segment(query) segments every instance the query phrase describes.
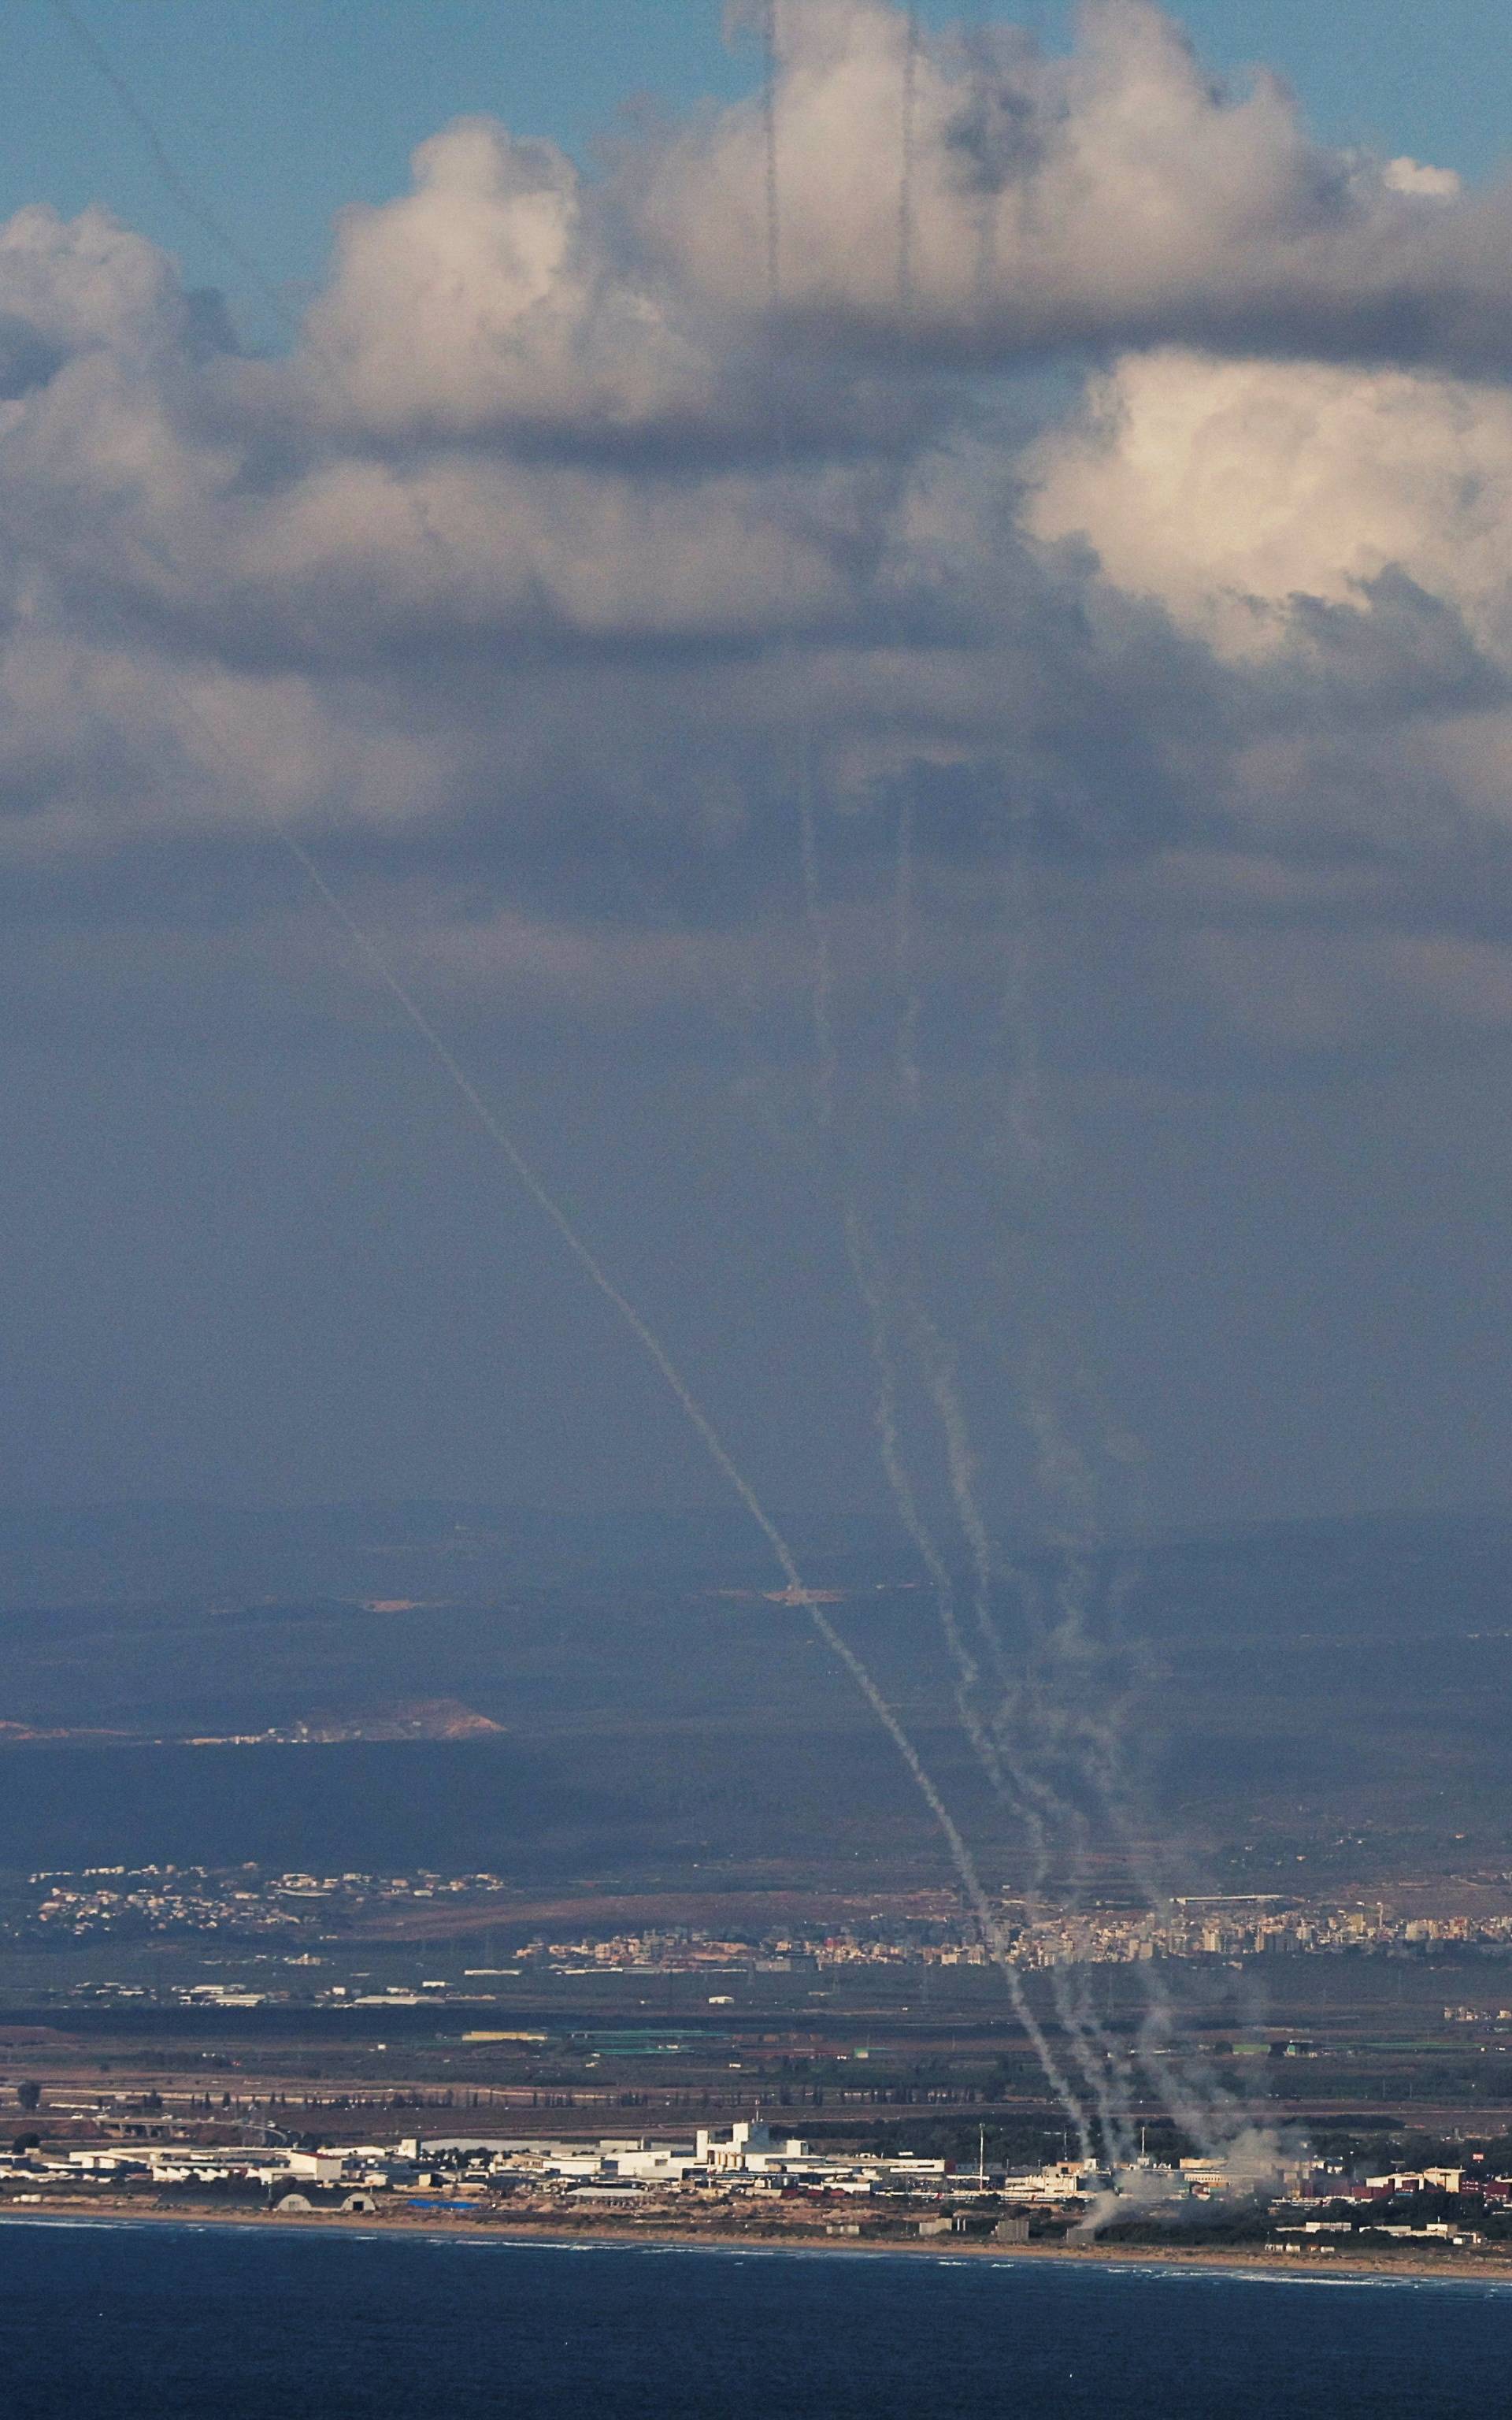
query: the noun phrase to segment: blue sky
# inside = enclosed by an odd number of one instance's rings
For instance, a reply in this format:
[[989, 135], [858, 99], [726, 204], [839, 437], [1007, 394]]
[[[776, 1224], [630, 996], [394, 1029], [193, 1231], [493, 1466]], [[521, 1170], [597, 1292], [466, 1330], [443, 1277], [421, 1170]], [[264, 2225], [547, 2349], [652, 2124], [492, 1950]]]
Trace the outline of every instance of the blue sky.
[[[486, 111], [582, 153], [636, 92], [673, 105], [742, 89], [756, 72], [755, 44], [726, 48], [713, 0], [77, 0], [160, 127], [184, 171], [277, 280], [299, 287], [318, 275], [332, 213], [344, 202], [403, 191], [412, 146], [459, 112]], [[1261, 59], [1288, 75], [1323, 135], [1412, 153], [1481, 177], [1505, 156], [1512, 116], [1512, 59], [1504, 11], [1491, 0], [1439, 0], [1431, 9], [1395, 0], [1195, 1], [1179, 11], [1212, 64], [1227, 71]], [[160, 186], [142, 142], [47, 0], [15, 0], [6, 13], [0, 210], [44, 198], [69, 213], [94, 199], [180, 253], [194, 282], [237, 286], [234, 272]], [[1032, 5], [1005, 14], [1038, 24], [1049, 41], [1065, 39], [1072, 11], [1067, 5]], [[962, 11], [926, 0], [925, 18], [943, 23]], [[244, 321], [255, 328], [260, 309], [238, 297]]]

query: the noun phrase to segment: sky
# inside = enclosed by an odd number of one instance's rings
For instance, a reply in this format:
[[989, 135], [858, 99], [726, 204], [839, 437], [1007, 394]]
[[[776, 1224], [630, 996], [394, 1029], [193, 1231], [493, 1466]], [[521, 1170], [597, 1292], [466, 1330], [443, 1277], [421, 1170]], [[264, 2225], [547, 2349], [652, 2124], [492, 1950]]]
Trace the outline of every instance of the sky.
[[1180, 20], [1134, 0], [1015, 20], [860, 0], [784, 0], [769, 121], [756, 39], [687, 6], [281, 8], [116, 0], [67, 11], [26, 0], [8, 14], [0, 203], [0, 1437], [12, 1502], [448, 1497], [589, 1506], [717, 1502], [726, 1484], [653, 1364], [446, 1071], [427, 1026], [671, 1352], [762, 1497], [807, 1520], [918, 1503], [932, 1522], [1100, 1528], [1506, 1501], [1512, 1175], [1512, 194], [1501, 177], [1509, 70], [1491, 9], [1201, 6]]

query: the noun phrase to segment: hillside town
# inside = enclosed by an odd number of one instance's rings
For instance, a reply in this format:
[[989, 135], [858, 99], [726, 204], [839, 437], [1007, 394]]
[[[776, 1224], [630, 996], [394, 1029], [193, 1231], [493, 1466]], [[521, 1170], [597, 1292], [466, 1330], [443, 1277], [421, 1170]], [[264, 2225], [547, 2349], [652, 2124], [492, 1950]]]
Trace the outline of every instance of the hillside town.
[[1158, 1906], [1053, 1905], [1003, 1894], [993, 1947], [960, 1916], [879, 1915], [862, 1923], [716, 1933], [687, 1924], [566, 1932], [557, 1939], [511, 1922], [511, 1886], [496, 1873], [267, 1873], [252, 1866], [224, 1871], [168, 1865], [33, 1873], [8, 1909], [2, 1936], [20, 1943], [216, 1936], [231, 1942], [339, 1938], [380, 1916], [391, 1926], [406, 1913], [447, 1908], [527, 1936], [511, 1942], [508, 1966], [494, 1971], [682, 1973], [710, 1968], [783, 1973], [849, 1966], [981, 1966], [1000, 1957], [1029, 1972], [1065, 1965], [1280, 1955], [1403, 1954], [1438, 1949], [1504, 1949], [1512, 1944], [1512, 1912], [1403, 1914], [1381, 1900], [1333, 1901], [1273, 1895], [1175, 1897]]

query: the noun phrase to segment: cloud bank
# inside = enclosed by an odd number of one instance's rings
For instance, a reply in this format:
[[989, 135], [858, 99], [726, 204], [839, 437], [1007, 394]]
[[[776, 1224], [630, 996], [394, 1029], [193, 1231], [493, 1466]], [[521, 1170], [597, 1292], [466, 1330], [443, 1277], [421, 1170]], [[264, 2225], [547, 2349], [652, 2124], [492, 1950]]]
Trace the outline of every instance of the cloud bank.
[[412, 191], [339, 221], [328, 282], [285, 357], [246, 357], [215, 299], [186, 294], [168, 257], [97, 211], [67, 224], [39, 203], [0, 231], [0, 836], [26, 965], [115, 866], [131, 934], [145, 915], [132, 862], [152, 851], [163, 917], [228, 918], [239, 872], [280, 828], [316, 843], [458, 1001], [567, 1024], [660, 1022], [693, 1038], [734, 1001], [791, 1002], [806, 981], [795, 934], [799, 796], [816, 799], [842, 983], [859, 1001], [883, 979], [902, 827], [916, 855], [921, 979], [941, 1001], [1001, 982], [1000, 886], [1031, 869], [1059, 978], [1115, 1026], [1137, 992], [1160, 1032], [1284, 1050], [1506, 1025], [1512, 1015], [1505, 898], [1512, 742], [1511, 196], [1420, 163], [1321, 146], [1273, 74], [1225, 90], [1165, 14], [1135, 0], [1092, 6], [1067, 59], [1011, 29], [940, 36], [908, 63], [905, 16], [881, 0], [787, 0], [770, 117], [758, 98], [623, 139], [593, 178], [550, 146], [481, 118], [441, 129], [416, 152]]

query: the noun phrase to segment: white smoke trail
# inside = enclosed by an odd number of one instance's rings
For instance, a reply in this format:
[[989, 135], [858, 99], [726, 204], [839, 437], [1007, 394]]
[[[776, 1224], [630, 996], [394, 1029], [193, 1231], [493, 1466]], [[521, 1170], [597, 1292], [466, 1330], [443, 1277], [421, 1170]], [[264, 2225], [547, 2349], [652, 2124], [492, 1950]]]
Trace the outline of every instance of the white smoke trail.
[[[949, 1569], [924, 1521], [902, 1442], [885, 1273], [850, 1187], [842, 1182], [842, 1223], [853, 1279], [867, 1315], [878, 1388], [873, 1413], [883, 1466], [896, 1507], [930, 1577], [954, 1674], [954, 1692], [964, 1730], [999, 1800], [1013, 1805], [1030, 1838], [1036, 1884], [1043, 1883], [1051, 1854], [1044, 1813], [1058, 1810], [1056, 1796], [1026, 1770], [1011, 1770], [974, 1702], [982, 1676], [960, 1629]], [[814, 755], [810, 741], [801, 744], [799, 788], [802, 883], [810, 950], [816, 1125], [823, 1139], [834, 1136], [840, 1076], [834, 1013], [834, 959], [819, 874], [814, 799]], [[943, 1345], [918, 1302], [909, 1302], [910, 1318], [928, 1337], [931, 1389], [944, 1431], [957, 1504], [966, 1525], [975, 1570], [978, 1627], [1005, 1683], [1001, 1641], [990, 1613], [991, 1545], [965, 1478], [971, 1449]], [[905, 793], [900, 815], [894, 923], [895, 969], [904, 1001], [896, 1048], [896, 1078], [905, 1108], [916, 1120], [923, 1097], [918, 1042], [922, 1010], [915, 966], [912, 805]], [[898, 255], [900, 313], [906, 324], [913, 302], [915, 119], [920, 43], [917, 8], [909, 7], [905, 22]], [[1127, 2132], [1106, 2097], [1106, 2048], [1053, 1967], [1051, 1995], [1097, 2110], [1105, 2157], [1119, 2157]], [[776, 24], [769, 9], [764, 103], [766, 141], [769, 301], [775, 323], [779, 305]], [[1047, 2049], [1015, 1968], [1004, 1966], [1011, 1995], [1043, 2061]], [[911, 1155], [904, 1180], [906, 1226], [916, 1234], [923, 1213], [918, 1174]], [[1086, 2122], [1078, 2111], [1075, 2121], [1083, 2159], [1091, 2156]]]
[[[981, 1674], [961, 1631], [949, 1570], [925, 1521], [904, 1452], [897, 1414], [897, 1385], [886, 1274], [851, 1185], [841, 1173], [841, 1224], [852, 1278], [868, 1320], [871, 1350], [879, 1380], [873, 1416], [884, 1470], [901, 1517], [931, 1579], [941, 1625], [953, 1668], [953, 1690], [964, 1730], [999, 1801], [1013, 1807], [1030, 1838], [1037, 1907], [1051, 1853], [1041, 1816], [1050, 1797], [1030, 1774], [1009, 1761], [976, 1704]], [[818, 863], [810, 752], [806, 752], [801, 800], [803, 894], [810, 939], [816, 1122], [822, 1137], [833, 1140], [840, 1064], [833, 1015], [833, 955]], [[1092, 2041], [1079, 2008], [1056, 1965], [1050, 1972], [1051, 1998], [1096, 2110], [1105, 2156], [1118, 2157], [1125, 2133], [1107, 2098], [1104, 2045]], [[1010, 1996], [1042, 2064], [1049, 2045], [1033, 2014], [1015, 1964], [1003, 1962]], [[1093, 2146], [1080, 2107], [1072, 2114], [1082, 2158], [1090, 2163]], [[1001, 1668], [1000, 1640], [979, 1605], [979, 1624]], [[951, 1435], [958, 1444], [964, 1431], [958, 1419]]]
[[913, 318], [915, 296], [915, 254], [917, 235], [915, 201], [916, 149], [916, 123], [920, 47], [920, 35], [918, 6], [911, 0], [905, 11], [901, 116], [901, 166], [898, 210], [898, 253], [897, 274], [901, 325], [906, 337]]
[[[873, 1413], [884, 1470], [903, 1524], [926, 1565], [954, 1669], [954, 1692], [964, 1729], [999, 1799], [1009, 1796], [1006, 1773], [973, 1701], [981, 1678], [959, 1629], [950, 1576], [921, 1516], [917, 1491], [906, 1465], [896, 1413], [896, 1387], [885, 1293], [878, 1257], [844, 1176], [841, 1185], [842, 1231], [852, 1277], [869, 1320], [871, 1348], [880, 1385]], [[811, 745], [803, 745], [800, 777], [800, 837], [803, 900], [810, 950], [810, 1009], [814, 1046], [814, 1107], [819, 1134], [833, 1149], [840, 1067], [834, 1015], [834, 959], [819, 867]], [[1007, 1955], [999, 1918], [987, 1941], [1003, 1973], [1011, 2003], [1061, 2105], [1074, 2127], [1084, 2161], [1092, 2158], [1088, 2124], [1030, 2006], [1016, 1966]]]
[[[879, 1380], [873, 1416], [883, 1466], [898, 1512], [931, 1580], [937, 1611], [954, 1668], [954, 1695], [964, 1729], [999, 1800], [1017, 1804], [1041, 1868], [1049, 1855], [1032, 1802], [1005, 1761], [975, 1701], [982, 1676], [960, 1628], [950, 1571], [923, 1512], [903, 1448], [899, 1425], [897, 1370], [891, 1348], [887, 1298], [873, 1243], [853, 1200], [842, 1205], [846, 1248], [854, 1280], [869, 1319], [871, 1350]], [[999, 1960], [1014, 2010], [1076, 2131], [1080, 2158], [1090, 2166], [1094, 2149], [1084, 2113], [1069, 2094], [1024, 1986], [1016, 1962], [1007, 1956]], [[1088, 2064], [1074, 2028], [1068, 2029], [1074, 2055], [1098, 2104], [1101, 2080]], [[1053, 1976], [1051, 1994], [1063, 2024], [1065, 2013]], [[1103, 2142], [1110, 2137], [1104, 2121]]]
[[[1093, 1560], [1102, 1534], [1098, 1485], [1087, 1456], [1067, 1425], [1060, 1406], [1072, 1392], [1096, 1396], [1089, 1375], [1080, 1365], [1070, 1376], [1052, 1373], [1041, 1336], [1019, 1353], [1017, 1363], [1021, 1416], [1033, 1442], [1040, 1493], [1060, 1512], [1052, 1545], [1059, 1559], [1051, 1622], [1041, 1614], [1033, 1624], [1041, 1669], [1030, 1686], [1022, 1717], [1063, 1741], [1062, 1755], [1089, 1783], [1119, 1845], [1129, 1872], [1152, 1914], [1171, 1913], [1169, 1885], [1151, 1869], [1146, 1844], [1133, 1819], [1133, 1794], [1123, 1759], [1122, 1735], [1134, 1693], [1107, 1694], [1105, 1643], [1093, 1637], [1089, 1618]], [[1037, 1047], [1038, 1020], [1033, 999], [1029, 944], [1034, 914], [1031, 870], [1017, 849], [1004, 877], [1004, 909], [1013, 936], [999, 997], [999, 1032], [1009, 1056], [1001, 1121], [1016, 1164], [1043, 1190], [1051, 1160]], [[1139, 2063], [1161, 2102], [1205, 2150], [1217, 2148], [1205, 2112], [1227, 2098], [1210, 2077], [1201, 2088], [1169, 2056], [1176, 2014], [1152, 1965], [1140, 1961], [1140, 1982], [1150, 2007]], [[963, 1408], [958, 1398], [953, 1414], [959, 1437], [952, 1466], [969, 1491], [975, 1483]], [[1055, 1794], [1076, 1832], [1083, 1870], [1090, 1842], [1085, 1816]], [[1117, 1426], [1100, 1400], [1091, 1402], [1092, 1425], [1111, 1447]], [[947, 1390], [954, 1387], [949, 1360], [935, 1364]], [[1130, 1455], [1122, 1450], [1114, 1457], [1127, 1468]], [[992, 1614], [986, 1591], [978, 1600]]]
[[[1025, 1415], [1039, 1450], [1041, 1486], [1058, 1491], [1069, 1518], [1058, 1543], [1060, 1564], [1056, 1589], [1058, 1619], [1047, 1639], [1057, 1663], [1056, 1696], [1064, 1695], [1066, 1670], [1089, 1668], [1100, 1654], [1087, 1616], [1099, 1531], [1096, 1483], [1087, 1456], [1067, 1427], [1042, 1359], [1027, 1356]], [[1251, 2112], [1228, 2090], [1208, 2061], [1180, 2040], [1176, 2009], [1153, 1962], [1139, 1962], [1139, 1978], [1148, 2009], [1137, 2040], [1137, 2065], [1175, 2124], [1208, 2156], [1223, 2155], [1239, 2129], [1252, 2132]], [[1170, 1924], [1176, 1914], [1170, 1884], [1151, 1855], [1147, 1832], [1135, 1820], [1136, 1795], [1124, 1759], [1125, 1718], [1134, 1699], [1136, 1686], [1131, 1681], [1121, 1700], [1082, 1690], [1077, 1694], [1077, 1761], [1121, 1850], [1127, 1870], [1153, 1916]]]
[[912, 798], [905, 792], [899, 808], [893, 917], [894, 978], [901, 1001], [895, 1058], [895, 1078], [903, 1107], [909, 1118], [918, 1117], [922, 1090], [919, 1051], [922, 1018], [922, 1003], [916, 953], [916, 876]]
[[834, 1125], [839, 1081], [839, 1063], [834, 1016], [834, 965], [820, 881], [814, 806], [812, 746], [800, 739], [799, 800], [800, 844], [804, 906], [811, 950], [811, 1014], [815, 1046], [815, 1111], [821, 1133], [827, 1136]]
[[[874, 1245], [857, 1250], [858, 1217], [847, 1206], [848, 1253], [869, 1319], [881, 1396], [877, 1425], [893, 1497], [933, 1579], [943, 1628], [954, 1665], [964, 1724], [998, 1795], [1013, 1806], [1026, 1833], [1031, 1859], [1026, 1897], [1033, 1921], [1042, 1919], [1052, 1860], [1057, 1854], [1069, 1868], [1070, 1892], [1060, 1915], [1075, 1916], [1092, 1846], [1086, 1813], [1051, 1777], [1057, 1763], [1081, 1767], [1082, 1722], [1064, 1709], [1056, 1665], [1074, 1653], [1086, 1662], [1085, 1644], [1063, 1602], [1056, 1630], [1029, 1621], [1030, 1653], [1018, 1673], [1010, 1667], [995, 1611], [1000, 1562], [977, 1491], [979, 1469], [952, 1350], [926, 1307], [919, 1273], [894, 1280], [905, 1338], [941, 1438], [949, 1487], [971, 1563], [976, 1629], [1002, 1690], [998, 1713], [988, 1730], [971, 1703], [980, 1671], [961, 1633], [947, 1560], [935, 1541], [926, 1555], [918, 1531], [917, 1491], [904, 1476], [913, 1516], [900, 1482], [896, 1368], [890, 1352], [887, 1277]], [[905, 1238], [910, 1264], [916, 1256], [924, 1214], [915, 1142], [923, 1093], [914, 960], [913, 916], [915, 876], [911, 802], [906, 798], [900, 818], [894, 900], [894, 972], [901, 1003], [894, 1057], [896, 1085], [903, 1118]], [[1052, 1962], [1049, 1980], [1057, 2016], [1095, 2098], [1108, 2158], [1118, 2161], [1132, 2146], [1131, 2075], [1120, 2045], [1105, 2033], [1088, 1984]], [[1021, 1040], [1015, 1051], [1009, 1126], [1023, 1157], [1037, 1165], [1041, 1158], [1037, 1071]], [[1026, 917], [1012, 918], [1017, 943], [1010, 964], [1017, 971], [1004, 994], [1003, 1025], [1017, 1037], [1033, 1031], [1025, 998]], [[816, 988], [825, 955], [825, 934], [814, 933]], [[1090, 1509], [1083, 1504], [1080, 1528], [1089, 1528]], [[1015, 886], [1005, 894], [1017, 907]]]
[[780, 233], [778, 139], [778, 90], [780, 69], [779, 0], [766, 0], [763, 15], [764, 68], [762, 100], [764, 145], [764, 172], [767, 293], [775, 319], [781, 290]]
[[992, 122], [995, 110], [995, 69], [986, 0], [973, 0], [964, 24], [964, 46], [970, 62], [974, 109], [981, 154], [979, 162], [973, 274], [973, 296], [979, 321], [985, 321], [996, 282], [999, 190], [991, 155]]
[[[990, 1740], [970, 1702], [980, 1679], [961, 1637], [949, 1575], [920, 1521], [917, 1494], [905, 1466], [896, 1418], [885, 1315], [864, 1232], [848, 1194], [841, 1208], [847, 1253], [858, 1293], [870, 1314], [872, 1356], [879, 1371], [877, 1426], [885, 1471], [905, 1527], [926, 1562], [956, 1668], [956, 1697], [964, 1726], [1000, 1796], [1004, 1780]], [[803, 905], [810, 947], [815, 1120], [822, 1140], [834, 1137], [841, 1069], [834, 1010], [834, 959], [819, 870], [815, 805], [815, 753], [810, 734], [798, 735], [797, 791]], [[775, 327], [781, 306], [779, 138], [780, 44], [778, 0], [767, 0], [763, 18], [764, 43], [763, 105], [768, 307]], [[1057, 2100], [1073, 2125], [1083, 2159], [1090, 2159], [1090, 2143], [1085, 2115], [1072, 2093], [1009, 1956], [1000, 1919], [994, 1913], [982, 1934], [1006, 1980], [1012, 2005]], [[913, 226], [912, 183], [915, 111], [919, 42], [917, 9], [910, 8], [906, 25], [903, 107], [903, 155], [899, 205], [899, 274], [901, 294], [911, 293]], [[901, 876], [896, 909], [899, 961], [912, 966], [912, 884]], [[918, 1103], [918, 993], [912, 1028], [900, 1049], [900, 1068]], [[972, 1900], [980, 1924], [982, 1901]]]
[[[1062, 1842], [1071, 1862], [1071, 1913], [1075, 1913], [1088, 1842], [1085, 1820], [1054, 1782], [1048, 1751], [1065, 1745], [1030, 1671], [1014, 1686], [994, 1610], [998, 1558], [976, 1490], [978, 1463], [949, 1350], [920, 1300], [907, 1303], [917, 1361], [940, 1427], [952, 1501], [972, 1560], [976, 1623], [1004, 1685], [1002, 1709], [993, 1730], [994, 1759], [1009, 1777], [1034, 1855], [1030, 1889], [1034, 1906], [1042, 1915], [1055, 1842]], [[1106, 2088], [1108, 2071], [1118, 2071], [1118, 2054], [1080, 1980], [1065, 1976], [1058, 1962], [1051, 1962], [1049, 1981], [1057, 2014], [1074, 2046], [1078, 2064], [1095, 2096], [1108, 2158], [1121, 2159], [1131, 2139], [1129, 2111], [1112, 2102]], [[1029, 1733], [1027, 1743], [1010, 1746], [1015, 1731]]]

